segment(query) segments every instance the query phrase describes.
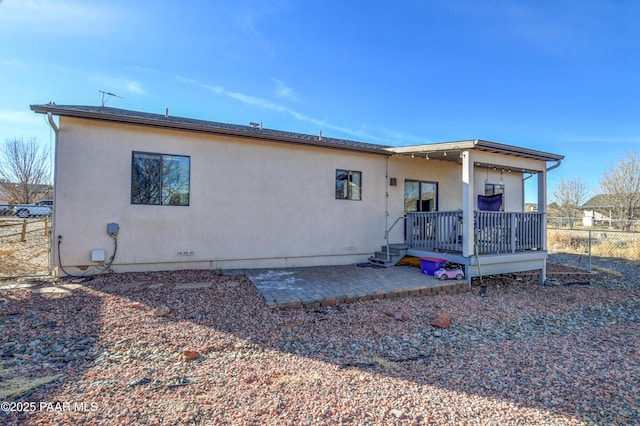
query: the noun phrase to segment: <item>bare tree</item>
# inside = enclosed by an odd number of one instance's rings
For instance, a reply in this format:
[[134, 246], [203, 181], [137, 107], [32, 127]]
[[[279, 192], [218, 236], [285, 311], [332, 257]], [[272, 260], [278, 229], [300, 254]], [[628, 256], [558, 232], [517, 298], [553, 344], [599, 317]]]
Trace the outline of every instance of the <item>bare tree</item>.
[[17, 138], [7, 139], [0, 149], [0, 187], [12, 203], [32, 203], [51, 182], [51, 171], [49, 165], [48, 150], [39, 145], [36, 138], [27, 139]]
[[591, 192], [585, 182], [579, 177], [574, 177], [569, 179], [562, 178], [560, 182], [555, 186], [553, 194], [555, 202], [557, 206], [558, 213], [561, 217], [565, 217], [569, 219], [569, 227], [572, 229], [580, 212], [580, 207], [586, 200]]
[[601, 178], [600, 185], [602, 193], [608, 196], [614, 211], [618, 218], [624, 221], [623, 229], [629, 229], [634, 219], [640, 218], [640, 154], [635, 151], [629, 151], [622, 155], [616, 166], [612, 166], [609, 170], [604, 172]]

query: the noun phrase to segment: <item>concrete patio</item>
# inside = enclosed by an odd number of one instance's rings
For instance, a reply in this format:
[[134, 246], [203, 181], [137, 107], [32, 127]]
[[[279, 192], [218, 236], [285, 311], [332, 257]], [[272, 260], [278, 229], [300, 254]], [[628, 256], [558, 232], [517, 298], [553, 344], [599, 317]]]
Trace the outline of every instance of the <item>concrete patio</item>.
[[441, 281], [431, 276], [423, 274], [419, 268], [407, 266], [397, 266], [389, 268], [361, 267], [355, 265], [321, 266], [315, 267], [242, 270], [262, 295], [267, 306], [271, 308], [312, 308], [377, 299], [425, 295], [440, 295], [465, 293], [470, 290], [468, 281]]

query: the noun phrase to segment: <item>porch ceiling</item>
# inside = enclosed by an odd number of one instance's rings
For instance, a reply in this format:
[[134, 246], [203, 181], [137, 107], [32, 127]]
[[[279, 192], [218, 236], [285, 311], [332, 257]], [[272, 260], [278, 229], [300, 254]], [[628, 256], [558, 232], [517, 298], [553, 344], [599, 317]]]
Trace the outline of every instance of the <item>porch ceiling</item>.
[[[459, 153], [466, 150], [474, 150], [523, 158], [541, 161], [561, 161], [565, 156], [556, 154], [488, 141], [482, 140], [466, 140], [462, 141], [447, 142], [400, 147], [390, 147], [386, 149], [397, 155], [420, 157], [455, 162], [461, 165], [461, 159]], [[482, 166], [492, 166], [488, 164], [479, 164]]]

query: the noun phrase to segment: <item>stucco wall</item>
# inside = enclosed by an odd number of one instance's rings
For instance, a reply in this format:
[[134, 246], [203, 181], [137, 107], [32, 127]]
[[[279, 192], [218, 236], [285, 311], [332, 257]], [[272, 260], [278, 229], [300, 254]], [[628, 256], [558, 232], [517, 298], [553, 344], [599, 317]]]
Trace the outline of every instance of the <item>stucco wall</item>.
[[[190, 267], [233, 268], [351, 263], [364, 260], [383, 243], [385, 214], [385, 156], [234, 138], [68, 118], [62, 117], [58, 141], [55, 225], [54, 236], [62, 235], [61, 253], [63, 266], [68, 270], [88, 265], [99, 267], [99, 263], [90, 262], [91, 249], [106, 249], [108, 258], [113, 250], [113, 240], [106, 235], [106, 225], [113, 221], [120, 225], [114, 269], [118, 271], [181, 268]], [[162, 206], [130, 205], [132, 151], [191, 156], [190, 206]], [[336, 169], [362, 171], [362, 201], [335, 200], [335, 173]], [[185, 251], [193, 251], [191, 256], [177, 255]]]
[[[248, 268], [345, 264], [363, 261], [383, 244], [385, 229], [404, 214], [404, 183], [406, 179], [438, 182], [438, 206], [441, 211], [462, 209], [462, 166], [453, 162], [371, 154], [207, 134], [61, 117], [56, 159], [57, 172], [54, 240], [61, 236], [61, 263], [70, 274], [87, 268], [100, 269], [103, 263], [91, 261], [91, 249], [105, 249], [109, 259], [114, 249], [114, 242], [106, 233], [107, 223], [119, 223], [118, 247], [113, 269], [119, 271], [201, 268]], [[190, 156], [190, 206], [131, 205], [131, 168], [133, 151]], [[498, 164], [498, 169], [474, 168], [474, 196], [483, 193], [488, 170], [489, 183], [499, 183], [501, 166], [513, 169], [501, 175], [506, 188], [505, 211], [523, 211], [522, 173], [517, 168], [544, 170], [545, 163], [513, 157], [473, 152], [473, 161]], [[362, 171], [362, 201], [335, 200], [335, 169]], [[390, 242], [403, 242], [403, 225], [401, 221], [391, 234]], [[397, 186], [387, 186], [388, 177], [396, 177]], [[59, 258], [54, 244], [54, 259]]]

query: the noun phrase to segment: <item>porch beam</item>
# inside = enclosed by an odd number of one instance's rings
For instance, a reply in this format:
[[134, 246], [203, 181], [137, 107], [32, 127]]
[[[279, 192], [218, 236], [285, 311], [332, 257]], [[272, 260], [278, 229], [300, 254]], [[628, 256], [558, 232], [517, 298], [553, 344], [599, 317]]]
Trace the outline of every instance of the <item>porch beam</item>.
[[474, 163], [472, 153], [469, 149], [461, 152], [462, 166], [462, 214], [463, 218], [462, 223], [463, 228], [462, 233], [462, 253], [464, 257], [471, 257], [474, 253], [474, 167]]
[[[546, 254], [547, 248], [547, 234], [546, 230], [547, 226], [547, 170], [545, 169], [538, 173], [538, 212], [542, 214], [542, 224], [543, 230], [540, 244], [542, 249]], [[544, 262], [540, 270], [540, 284], [543, 284], [546, 280], [546, 262]]]
[[547, 202], [547, 174], [546, 170], [543, 170], [538, 173], [538, 212], [544, 214], [543, 221], [545, 232], [542, 233], [541, 248], [546, 251], [547, 249], [546, 226]]

